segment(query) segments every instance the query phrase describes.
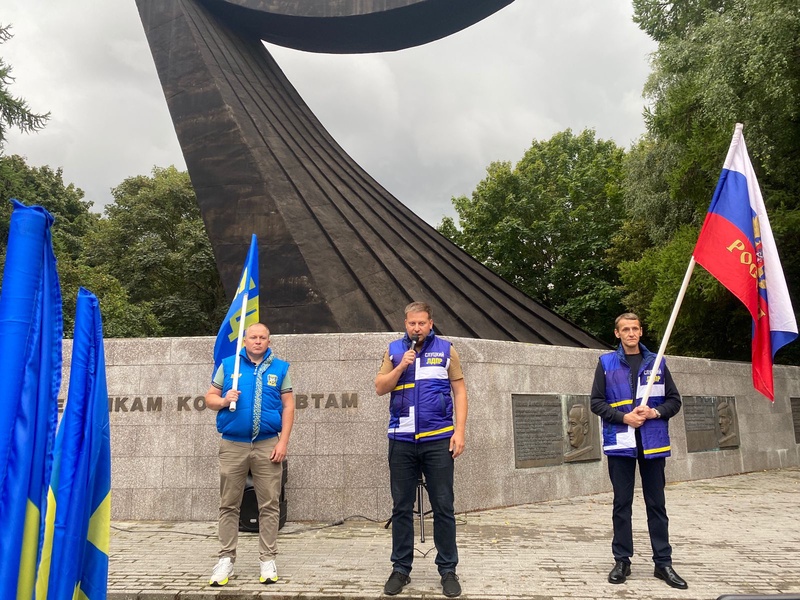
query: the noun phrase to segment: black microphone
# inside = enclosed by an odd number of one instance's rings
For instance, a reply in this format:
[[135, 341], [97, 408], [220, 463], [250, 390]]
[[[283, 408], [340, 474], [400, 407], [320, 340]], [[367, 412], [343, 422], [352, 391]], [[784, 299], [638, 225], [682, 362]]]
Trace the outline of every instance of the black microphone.
[[409, 349], [414, 349], [418, 340], [418, 336], [416, 335], [412, 335], [414, 336], [409, 336], [410, 342], [410, 344]]

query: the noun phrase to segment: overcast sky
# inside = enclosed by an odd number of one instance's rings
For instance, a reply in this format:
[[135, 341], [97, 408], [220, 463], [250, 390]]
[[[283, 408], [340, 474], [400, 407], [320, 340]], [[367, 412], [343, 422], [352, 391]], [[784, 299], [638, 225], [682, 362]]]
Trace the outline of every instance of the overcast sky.
[[[392, 53], [350, 56], [310, 54], [269, 46], [279, 65], [332, 135], [369, 174], [433, 226], [445, 215], [455, 216], [450, 198], [471, 193], [492, 161], [518, 161], [534, 139], [546, 140], [561, 130], [594, 128], [599, 136], [627, 147], [644, 132], [641, 90], [649, 70], [649, 56], [656, 46], [632, 21], [631, 0], [516, 0], [513, 4], [471, 28], [425, 46]], [[134, 0], [56, 2], [52, 0], [2, 0], [0, 23], [13, 25], [14, 38], [0, 46], [0, 56], [13, 67], [13, 94], [24, 97], [34, 111], [52, 113], [46, 128], [37, 134], [10, 133], [4, 153], [24, 155], [32, 166], [63, 167], [65, 180], [82, 188], [98, 213], [111, 199], [110, 190], [127, 177], [150, 172], [154, 166], [185, 165], [136, 8]]]

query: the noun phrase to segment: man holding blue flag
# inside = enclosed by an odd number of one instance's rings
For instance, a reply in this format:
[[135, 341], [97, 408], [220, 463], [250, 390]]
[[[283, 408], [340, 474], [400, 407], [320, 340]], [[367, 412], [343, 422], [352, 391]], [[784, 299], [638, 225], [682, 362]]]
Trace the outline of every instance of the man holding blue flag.
[[255, 234], [252, 234], [250, 247], [245, 262], [234, 298], [224, 320], [221, 325], [215, 342], [214, 353], [214, 371], [216, 371], [224, 358], [237, 354], [241, 349], [240, 343], [245, 328], [259, 321], [259, 268], [257, 238]]
[[247, 328], [243, 343], [244, 347], [238, 355], [225, 358], [215, 372], [211, 386], [205, 396], [207, 406], [217, 412], [217, 428], [222, 436], [219, 453], [220, 486], [219, 537], [221, 546], [217, 565], [213, 569], [209, 584], [213, 586], [224, 586], [234, 573], [238, 536], [239, 514], [248, 471], [252, 474], [259, 511], [259, 537], [260, 583], [270, 584], [279, 580], [275, 561], [279, 523], [279, 500], [282, 476], [282, 462], [286, 456], [289, 437], [293, 425], [295, 408], [288, 363], [275, 357], [270, 347], [270, 332], [264, 324], [256, 323]]

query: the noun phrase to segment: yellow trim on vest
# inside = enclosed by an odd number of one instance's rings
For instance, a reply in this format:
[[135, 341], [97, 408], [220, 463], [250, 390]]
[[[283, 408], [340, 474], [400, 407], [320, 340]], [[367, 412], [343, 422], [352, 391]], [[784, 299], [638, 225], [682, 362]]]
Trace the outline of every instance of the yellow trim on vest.
[[666, 452], [671, 450], [671, 446], [668, 446], [664, 447], [644, 450], [644, 455]]
[[610, 406], [615, 408], [619, 406], [633, 404], [633, 400], [631, 399], [628, 399], [620, 401], [614, 403], [610, 403]]
[[415, 439], [418, 439], [435, 435], [443, 433], [454, 430], [454, 426], [450, 426], [437, 430], [421, 433], [415, 435]]
[[402, 384], [395, 387], [392, 391], [400, 391], [400, 390], [413, 388], [415, 387], [415, 383], [408, 383], [406, 384]]

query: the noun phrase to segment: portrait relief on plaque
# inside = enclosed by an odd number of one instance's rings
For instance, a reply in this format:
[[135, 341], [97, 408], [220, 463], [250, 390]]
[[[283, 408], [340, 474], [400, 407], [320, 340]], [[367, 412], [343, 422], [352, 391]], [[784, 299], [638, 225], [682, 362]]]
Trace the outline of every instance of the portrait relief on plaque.
[[566, 396], [566, 441], [564, 457], [564, 462], [577, 462], [591, 460], [598, 460], [600, 456], [598, 439], [599, 437], [597, 420], [591, 412], [588, 397]]

